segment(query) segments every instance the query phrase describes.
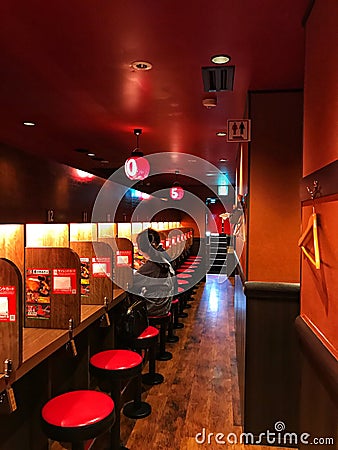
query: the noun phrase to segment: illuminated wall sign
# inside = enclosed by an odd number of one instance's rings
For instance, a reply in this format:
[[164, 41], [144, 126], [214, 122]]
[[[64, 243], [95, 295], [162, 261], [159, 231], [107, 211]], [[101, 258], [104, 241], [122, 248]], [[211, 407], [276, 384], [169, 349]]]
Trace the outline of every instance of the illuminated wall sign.
[[184, 196], [184, 189], [180, 186], [172, 186], [170, 190], [170, 195], [171, 199], [176, 200], [181, 200]]

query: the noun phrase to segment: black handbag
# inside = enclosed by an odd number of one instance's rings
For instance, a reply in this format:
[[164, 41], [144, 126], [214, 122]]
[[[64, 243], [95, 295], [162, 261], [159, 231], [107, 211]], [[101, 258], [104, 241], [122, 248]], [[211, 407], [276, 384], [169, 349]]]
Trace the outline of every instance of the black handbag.
[[146, 304], [144, 299], [139, 297], [129, 295], [125, 301], [117, 324], [117, 336], [119, 341], [129, 342], [137, 338], [149, 325]]

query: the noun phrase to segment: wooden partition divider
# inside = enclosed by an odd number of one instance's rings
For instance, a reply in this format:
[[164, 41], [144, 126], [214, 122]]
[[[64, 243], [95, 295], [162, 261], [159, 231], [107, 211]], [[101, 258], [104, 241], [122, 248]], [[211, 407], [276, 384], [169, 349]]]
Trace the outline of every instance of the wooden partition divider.
[[113, 296], [113, 284], [112, 280], [113, 272], [113, 254], [112, 249], [106, 242], [94, 242], [70, 242], [70, 247], [77, 253], [80, 258], [81, 264], [81, 304], [98, 305], [103, 305], [107, 298], [107, 304], [111, 303]]
[[132, 243], [128, 238], [99, 237], [99, 241], [104, 242], [109, 245], [112, 249], [114, 256], [114, 271], [113, 278], [114, 284], [118, 289], [128, 290], [128, 286], [132, 286], [133, 280], [134, 254], [134, 247]]
[[14, 371], [18, 368], [22, 361], [22, 345], [23, 341], [22, 336], [22, 276], [17, 266], [11, 261], [4, 258], [0, 258], [0, 346], [0, 373], [3, 373], [4, 361], [8, 359], [12, 361], [12, 370]]
[[54, 328], [66, 329], [69, 328], [69, 320], [72, 319], [74, 328], [79, 325], [81, 316], [80, 279], [81, 264], [78, 255], [70, 248], [48, 248], [26, 248], [25, 253], [25, 327]]

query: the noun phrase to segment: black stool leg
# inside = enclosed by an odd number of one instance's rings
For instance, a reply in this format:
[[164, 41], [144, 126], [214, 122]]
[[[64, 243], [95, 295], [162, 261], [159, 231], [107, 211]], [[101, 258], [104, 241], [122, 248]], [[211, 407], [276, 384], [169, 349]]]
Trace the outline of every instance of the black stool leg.
[[151, 406], [147, 403], [142, 401], [141, 398], [142, 391], [141, 374], [136, 377], [137, 388], [136, 393], [134, 400], [126, 404], [123, 409], [123, 412], [126, 417], [134, 419], [138, 419], [148, 417], [151, 413]]
[[166, 336], [166, 322], [162, 321], [160, 325], [160, 348], [156, 358], [157, 360], [166, 361], [172, 359], [172, 353], [168, 352], [165, 348]]
[[128, 450], [128, 448], [124, 447], [121, 442], [120, 435], [120, 414], [121, 404], [120, 406], [121, 400], [121, 381], [115, 381], [111, 383], [111, 396], [115, 404], [116, 410], [116, 417], [115, 422], [111, 430], [110, 435], [110, 450]]
[[178, 317], [180, 318], [184, 318], [188, 317], [188, 314], [184, 312], [184, 297], [182, 293], [179, 297], [179, 312]]
[[149, 348], [149, 372], [147, 373], [142, 375], [142, 380], [145, 384], [150, 385], [155, 385], [160, 384], [164, 381], [164, 377], [160, 373], [156, 373], [156, 348], [157, 342], [155, 341], [153, 345]]
[[184, 324], [179, 322], [179, 308], [180, 302], [178, 302], [178, 303], [175, 307], [173, 313], [173, 328], [175, 329], [179, 329], [184, 328]]
[[174, 330], [173, 313], [173, 311], [168, 325], [168, 331], [167, 342], [174, 343], [175, 343], [179, 341], [179, 337], [174, 335]]

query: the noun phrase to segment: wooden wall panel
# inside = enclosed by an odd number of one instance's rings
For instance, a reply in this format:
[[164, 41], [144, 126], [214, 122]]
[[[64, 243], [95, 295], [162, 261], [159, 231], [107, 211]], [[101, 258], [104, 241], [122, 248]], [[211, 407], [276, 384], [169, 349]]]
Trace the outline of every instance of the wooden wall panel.
[[[113, 284], [112, 280], [113, 274], [112, 275], [113, 265], [113, 253], [111, 247], [107, 244], [103, 242], [70, 242], [70, 247], [76, 252], [80, 259], [84, 258], [88, 259], [89, 266], [88, 279], [88, 294], [81, 293], [81, 304], [103, 305], [105, 297], [107, 300], [107, 304], [111, 302], [113, 298]], [[93, 273], [93, 259], [98, 258], [98, 260], [110, 264], [106, 266], [107, 270], [110, 270], [110, 277], [101, 275]]]
[[23, 277], [24, 265], [24, 225], [0, 224], [0, 257], [9, 259], [18, 267]]
[[[49, 294], [50, 300], [50, 311], [49, 318], [25, 318], [25, 327], [57, 328], [68, 329], [69, 319], [73, 319], [74, 328], [79, 325], [81, 316], [80, 287], [80, 262], [79, 258], [74, 251], [68, 248], [27, 248], [25, 252], [26, 254], [26, 272], [31, 269], [44, 269], [49, 271], [51, 277]], [[53, 293], [53, 277], [52, 273], [54, 269], [74, 269], [76, 278], [76, 288], [74, 293]], [[26, 279], [26, 291], [29, 288]]]

